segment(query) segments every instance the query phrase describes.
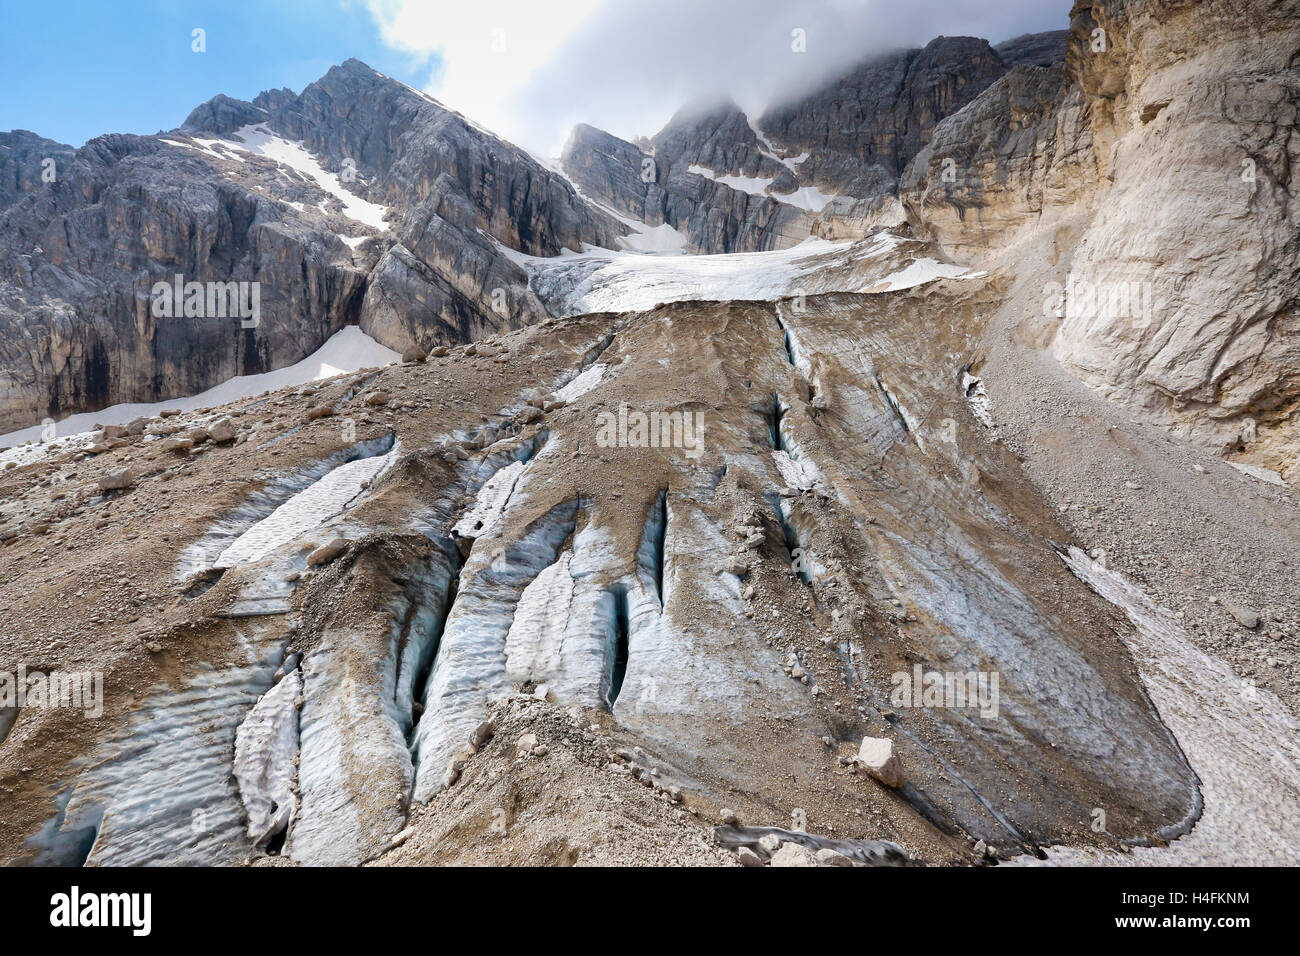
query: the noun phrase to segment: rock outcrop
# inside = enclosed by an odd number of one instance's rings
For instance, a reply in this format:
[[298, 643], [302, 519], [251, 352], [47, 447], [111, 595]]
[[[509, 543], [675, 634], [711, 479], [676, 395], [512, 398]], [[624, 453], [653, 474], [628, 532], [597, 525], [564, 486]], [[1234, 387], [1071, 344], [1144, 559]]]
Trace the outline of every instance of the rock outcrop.
[[[613, 247], [626, 227], [581, 200], [561, 176], [421, 94], [350, 59], [296, 95], [286, 90], [263, 93], [251, 104], [220, 96], [193, 111], [182, 129], [155, 137], [105, 135], [76, 151], [24, 132], [5, 134], [0, 152], [0, 203], [6, 206], [0, 237], [0, 431], [111, 404], [192, 394], [232, 377], [278, 368], [303, 358], [345, 324], [357, 324], [394, 349], [468, 341], [490, 330], [514, 327], [546, 315], [508, 251], [550, 256], [585, 243]], [[184, 283], [257, 283], [257, 314], [159, 317], [152, 308], [155, 283], [173, 283], [178, 274]]]
[[993, 47], [1003, 62], [1008, 68], [1020, 65], [1050, 66], [1065, 60], [1067, 44], [1070, 34], [1068, 30], [1058, 30], [1034, 34], [1026, 34], [998, 44]]
[[772, 141], [789, 150], [810, 152], [808, 160], [800, 165], [801, 174], [856, 198], [870, 199], [892, 189], [904, 167], [926, 143], [938, 123], [970, 102], [1007, 70], [1004, 62], [985, 40], [966, 37], [938, 37], [920, 50], [906, 50], [874, 59], [809, 96], [766, 110], [757, 124]]
[[575, 128], [561, 158], [564, 170], [586, 194], [629, 217], [654, 225], [666, 223], [684, 234], [691, 251], [715, 253], [783, 248], [812, 235], [859, 239], [873, 227], [898, 221], [892, 199], [900, 172], [928, 141], [938, 122], [973, 100], [1013, 64], [1058, 60], [1064, 51], [1063, 34], [1025, 36], [1005, 44], [1006, 60], [983, 39], [939, 37], [922, 49], [897, 52], [874, 59], [811, 94], [770, 109], [754, 123], [732, 102], [698, 104], [682, 110], [642, 148], [585, 125]]
[[[716, 114], [687, 118], [679, 115], [652, 143], [663, 137], [667, 148], [648, 151], [590, 126], [580, 125], [572, 131], [560, 159], [565, 170], [586, 196], [652, 228], [667, 225], [681, 234], [684, 251], [710, 254], [757, 251], [788, 247], [808, 237], [811, 226], [805, 211], [783, 202], [778, 194], [766, 195], [762, 180], [751, 184], [748, 191], [716, 180], [730, 175], [729, 168], [758, 168], [769, 170], [778, 163], [770, 157], [747, 151], [745, 142], [727, 136], [743, 126], [750, 141], [757, 142], [739, 110], [732, 107], [721, 117]], [[700, 159], [723, 163], [731, 156], [738, 166], [713, 168]], [[782, 181], [794, 185], [788, 169]]]
[[1295, 314], [1300, 287], [1296, 169], [1300, 148], [1294, 135], [1300, 96], [1294, 71], [1300, 35], [1300, 4], [1257, 1], [1245, 12], [1239, 4], [1110, 0], [1075, 3], [1065, 66], [1019, 66], [942, 124], [903, 178], [900, 195], [914, 225], [960, 259], [985, 264], [1009, 263], [1028, 246], [1052, 245], [1063, 268], [1040, 292], [1048, 318], [1059, 319], [1051, 349], [1068, 370], [1109, 397], [1221, 449], [1252, 451], [1255, 463], [1289, 473], [1294, 467], [1300, 387], [1300, 318]]

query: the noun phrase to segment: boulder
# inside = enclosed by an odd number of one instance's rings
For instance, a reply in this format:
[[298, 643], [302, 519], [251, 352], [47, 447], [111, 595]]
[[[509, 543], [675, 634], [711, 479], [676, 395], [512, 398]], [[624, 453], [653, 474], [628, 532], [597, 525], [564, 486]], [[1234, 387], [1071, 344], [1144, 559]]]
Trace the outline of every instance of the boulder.
[[212, 441], [221, 444], [234, 441], [237, 436], [237, 430], [229, 418], [223, 418], [209, 427], [209, 435]]
[[339, 537], [332, 540], [312, 551], [307, 558], [307, 565], [312, 567], [326, 564], [336, 559], [347, 549], [349, 543], [347, 539]]
[[792, 842], [784, 842], [772, 856], [769, 865], [776, 867], [814, 867], [818, 865], [818, 858], [812, 851], [798, 843]]
[[100, 491], [123, 490], [131, 487], [134, 482], [134, 476], [130, 467], [116, 471], [110, 472], [99, 479], [98, 486]]
[[893, 740], [886, 738], [863, 737], [855, 762], [856, 766], [886, 786], [896, 788], [902, 785], [903, 781], [902, 767], [894, 750]]
[[828, 848], [824, 848], [816, 851], [814, 855], [818, 865], [825, 866], [853, 867], [853, 861], [848, 857], [833, 849]]
[[1238, 624], [1244, 628], [1253, 630], [1259, 626], [1261, 619], [1258, 612], [1235, 604], [1230, 603], [1226, 605], [1226, 609], [1232, 617], [1236, 620]]

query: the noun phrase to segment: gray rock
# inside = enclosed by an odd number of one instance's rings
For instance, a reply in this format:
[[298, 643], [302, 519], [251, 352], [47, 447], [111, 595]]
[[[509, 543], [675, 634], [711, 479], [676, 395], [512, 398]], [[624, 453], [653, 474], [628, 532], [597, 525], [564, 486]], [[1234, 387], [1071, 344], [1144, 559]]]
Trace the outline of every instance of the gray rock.
[[1046, 67], [1065, 60], [1067, 41], [1070, 35], [1070, 30], [1056, 30], [1040, 33], [1023, 35], [993, 46], [1001, 59], [1009, 68], [1019, 65], [1031, 65]]
[[210, 439], [214, 442], [220, 444], [226, 443], [234, 441], [238, 434], [237, 430], [229, 418], [223, 418], [209, 427], [208, 431]]
[[816, 851], [814, 855], [817, 865], [826, 866], [852, 867], [854, 865], [852, 860], [848, 857], [831, 848], [824, 848]]
[[1259, 627], [1261, 620], [1259, 612], [1229, 602], [1225, 608], [1238, 624], [1244, 628], [1253, 630]]
[[813, 867], [818, 865], [818, 858], [812, 851], [798, 843], [792, 842], [786, 842], [781, 844], [769, 862], [772, 867]]
[[131, 487], [134, 482], [134, 476], [130, 467], [112, 472], [101, 477], [98, 482], [99, 491], [123, 490]]
[[807, 150], [812, 154], [799, 171], [863, 200], [889, 191], [908, 163], [927, 143], [940, 121], [962, 109], [1008, 69], [986, 40], [967, 37], [938, 37], [922, 48], [879, 56], [808, 96], [768, 109], [759, 120], [759, 126], [776, 144], [797, 152]]
[[340, 537], [332, 540], [312, 551], [307, 558], [307, 566], [312, 567], [326, 564], [334, 560], [345, 552], [349, 544], [348, 540]]

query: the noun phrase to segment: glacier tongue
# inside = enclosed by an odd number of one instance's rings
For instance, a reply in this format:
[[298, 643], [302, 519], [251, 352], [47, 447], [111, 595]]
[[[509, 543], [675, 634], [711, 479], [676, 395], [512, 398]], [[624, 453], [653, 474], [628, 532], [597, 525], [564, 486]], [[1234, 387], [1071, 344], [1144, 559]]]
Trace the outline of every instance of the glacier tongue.
[[[1203, 803], [1199, 818], [1194, 814], [1160, 837], [1172, 841], [1167, 847], [1138, 846], [1123, 854], [1078, 847], [1054, 846], [1046, 848], [1046, 865], [1192, 866], [1199, 865], [1300, 865], [1300, 853], [1291, 837], [1300, 830], [1300, 805], [1293, 796], [1300, 792], [1300, 725], [1274, 693], [1247, 685], [1226, 663], [1195, 648], [1175, 614], [1156, 603], [1125, 575], [1102, 566], [1073, 545], [1062, 559], [1078, 577], [1126, 613], [1135, 630], [1125, 638], [1153, 700], [1198, 775]], [[1018, 859], [1021, 865], [1045, 865], [1038, 859]]]

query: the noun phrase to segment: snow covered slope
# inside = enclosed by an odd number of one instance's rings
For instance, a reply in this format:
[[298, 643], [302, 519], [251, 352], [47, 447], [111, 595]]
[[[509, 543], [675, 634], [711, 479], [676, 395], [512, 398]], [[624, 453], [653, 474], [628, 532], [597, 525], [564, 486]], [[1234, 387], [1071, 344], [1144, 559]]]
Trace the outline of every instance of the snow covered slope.
[[[55, 437], [60, 439], [89, 432], [98, 424], [124, 424], [136, 418], [156, 416], [164, 407], [188, 411], [216, 406], [271, 390], [298, 385], [369, 367], [380, 367], [399, 360], [399, 353], [382, 345], [354, 326], [347, 326], [331, 336], [320, 349], [297, 363], [271, 372], [236, 377], [196, 395], [155, 403], [129, 403], [112, 406], [98, 411], [70, 416], [55, 424]], [[33, 426], [0, 436], [0, 446], [10, 448], [32, 441], [33, 447], [17, 448], [0, 455], [0, 466], [11, 460], [22, 464], [39, 456], [44, 426]]]

